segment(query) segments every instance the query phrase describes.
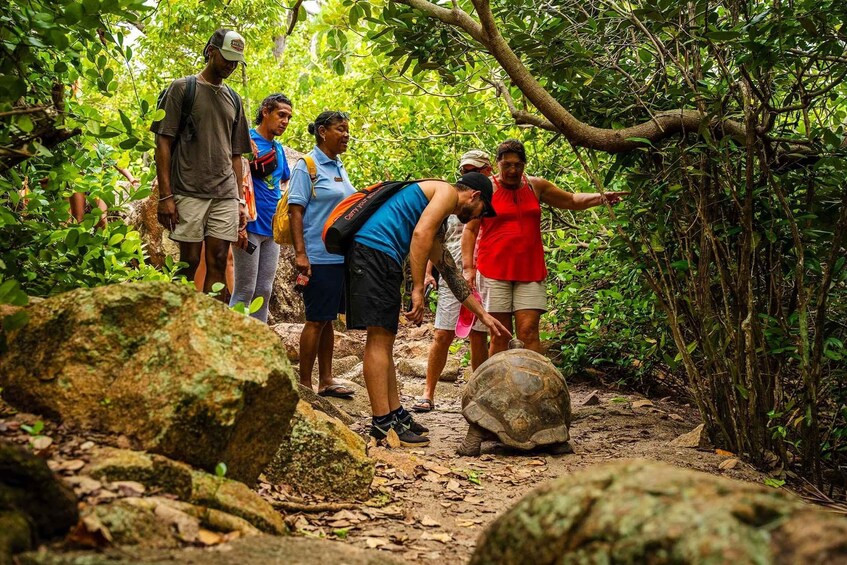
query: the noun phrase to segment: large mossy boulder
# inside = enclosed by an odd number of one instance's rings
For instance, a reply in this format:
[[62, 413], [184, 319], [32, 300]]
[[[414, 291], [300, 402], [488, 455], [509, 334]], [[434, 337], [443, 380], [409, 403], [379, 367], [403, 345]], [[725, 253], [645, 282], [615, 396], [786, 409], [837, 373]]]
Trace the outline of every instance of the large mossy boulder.
[[66, 535], [78, 519], [77, 501], [74, 492], [57, 479], [44, 460], [16, 446], [0, 442], [0, 563], [10, 562], [11, 554], [26, 550], [37, 543]]
[[750, 563], [766, 564], [847, 563], [847, 519], [825, 511], [777, 490], [650, 461], [635, 460], [617, 462], [580, 471], [553, 481], [530, 493], [493, 522], [480, 537], [470, 564], [637, 563], [666, 564], [699, 564]]
[[366, 499], [374, 474], [374, 461], [367, 457], [365, 444], [362, 439], [339, 420], [313, 408], [308, 402], [300, 401], [293, 419], [290, 438], [281, 445], [272, 463], [266, 471], [266, 475], [270, 481], [289, 485], [302, 493], [324, 496], [333, 499]]
[[9, 352], [0, 359], [0, 382], [5, 400], [19, 409], [52, 417], [72, 427], [124, 434], [134, 441], [134, 445], [211, 471], [220, 461], [227, 464], [230, 476], [252, 485], [288, 434], [291, 416], [298, 400], [296, 382], [283, 346], [264, 324], [229, 309], [225, 305], [186, 286], [162, 282], [144, 282], [76, 290], [43, 301], [28, 308], [31, 321], [22, 328], [8, 333]]

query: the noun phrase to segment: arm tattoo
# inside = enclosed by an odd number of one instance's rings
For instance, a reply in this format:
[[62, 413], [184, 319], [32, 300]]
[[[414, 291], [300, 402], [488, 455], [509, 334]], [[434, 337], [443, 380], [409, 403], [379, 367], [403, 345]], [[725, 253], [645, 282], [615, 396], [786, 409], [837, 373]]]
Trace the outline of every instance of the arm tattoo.
[[443, 244], [446, 231], [446, 221], [439, 230], [435, 237], [433, 255], [437, 254], [437, 259], [434, 263], [436, 267], [452, 292], [459, 302], [463, 302], [471, 295], [471, 291], [458, 269], [452, 256]]

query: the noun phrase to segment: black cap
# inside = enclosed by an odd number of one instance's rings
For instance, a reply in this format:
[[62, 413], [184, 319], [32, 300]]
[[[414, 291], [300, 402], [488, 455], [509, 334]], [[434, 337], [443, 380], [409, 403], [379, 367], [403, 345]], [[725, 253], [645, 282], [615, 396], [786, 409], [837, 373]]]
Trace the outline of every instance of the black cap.
[[458, 179], [457, 184], [461, 184], [473, 190], [480, 192], [484, 207], [483, 217], [494, 217], [496, 214], [492, 202], [493, 188], [490, 179], [484, 175], [478, 172], [467, 172]]

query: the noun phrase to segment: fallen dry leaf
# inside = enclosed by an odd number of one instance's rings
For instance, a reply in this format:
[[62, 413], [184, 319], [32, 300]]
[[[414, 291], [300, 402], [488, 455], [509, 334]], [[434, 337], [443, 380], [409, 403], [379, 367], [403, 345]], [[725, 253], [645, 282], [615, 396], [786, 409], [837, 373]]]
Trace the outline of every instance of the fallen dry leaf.
[[719, 449], [715, 449], [715, 453], [720, 456], [727, 457], [733, 457], [735, 454], [732, 452], [725, 450]]
[[225, 541], [226, 537], [216, 532], [211, 531], [200, 527], [197, 537], [197, 541], [201, 544], [206, 546], [217, 545]]
[[422, 534], [420, 539], [425, 540], [432, 540], [437, 541], [441, 543], [448, 543], [453, 540], [452, 535], [446, 532], [437, 532], [433, 533], [426, 531]]
[[47, 436], [38, 436], [32, 439], [31, 444], [33, 448], [36, 452], [43, 451], [49, 447], [50, 447], [53, 442], [53, 439]]
[[739, 462], [738, 458], [729, 458], [722, 461], [719, 465], [719, 469], [724, 470], [729, 470], [735, 468]]
[[428, 527], [437, 527], [442, 525], [437, 521], [425, 515], [420, 520], [421, 525]]
[[389, 540], [384, 538], [368, 537], [365, 539], [365, 543], [368, 548], [375, 549], [380, 547], [385, 546], [390, 544]]
[[653, 405], [652, 401], [651, 401], [647, 399], [642, 399], [644, 400], [638, 400], [633, 402], [632, 405], [633, 408], [652, 407]]
[[525, 465], [530, 466], [542, 466], [546, 465], [546, 461], [542, 459], [533, 459], [531, 460], [526, 462]]
[[90, 548], [103, 548], [112, 544], [112, 537], [109, 531], [100, 521], [95, 515], [89, 515], [82, 517], [69, 535], [67, 540], [70, 544]]
[[456, 493], [461, 493], [462, 491], [460, 484], [456, 481], [454, 480], [450, 480], [445, 486], [446, 489]]
[[670, 413], [669, 415], [668, 413], [669, 418], [676, 421], [683, 421], [684, 419], [683, 417], [679, 415], [674, 413]]
[[92, 441], [86, 441], [80, 445], [80, 449], [84, 451], [85, 451], [89, 450], [95, 446], [95, 443]]
[[388, 446], [394, 449], [401, 447], [401, 443], [397, 434], [393, 428], [389, 430], [389, 431], [385, 439]]
[[85, 461], [77, 459], [73, 459], [62, 462], [59, 467], [61, 471], [74, 472], [81, 470], [85, 465]]
[[133, 481], [116, 481], [111, 483], [111, 488], [117, 491], [121, 496], [130, 497], [142, 495], [146, 492], [146, 488], [144, 484]]

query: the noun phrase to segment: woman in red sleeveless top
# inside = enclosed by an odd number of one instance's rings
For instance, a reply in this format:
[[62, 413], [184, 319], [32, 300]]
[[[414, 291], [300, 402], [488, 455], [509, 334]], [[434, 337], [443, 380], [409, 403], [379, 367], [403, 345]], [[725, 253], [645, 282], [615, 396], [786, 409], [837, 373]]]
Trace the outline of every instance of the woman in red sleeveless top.
[[[524, 145], [519, 140], [507, 140], [498, 146], [496, 159], [499, 173], [493, 177], [494, 192], [492, 202], [498, 216], [469, 222], [463, 233], [462, 247], [464, 276], [469, 285], [474, 289], [477, 269], [487, 283], [482, 291], [485, 309], [508, 328], [512, 328], [513, 317], [516, 336], [531, 350], [540, 351], [539, 326], [540, 316], [546, 309], [546, 294], [545, 281], [547, 274], [541, 232], [541, 204], [563, 209], [582, 210], [606, 203], [615, 204], [627, 193], [621, 192], [589, 193], [573, 193], [562, 190], [543, 178], [525, 176], [526, 155]], [[490, 355], [507, 349], [509, 337], [491, 338]], [[479, 237], [476, 261], [472, 258]]]

